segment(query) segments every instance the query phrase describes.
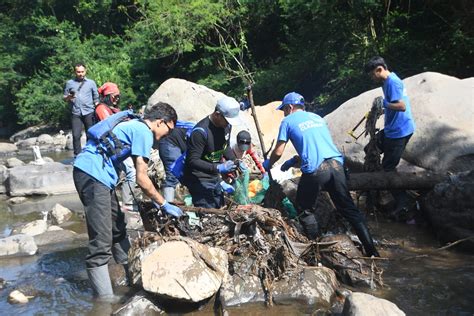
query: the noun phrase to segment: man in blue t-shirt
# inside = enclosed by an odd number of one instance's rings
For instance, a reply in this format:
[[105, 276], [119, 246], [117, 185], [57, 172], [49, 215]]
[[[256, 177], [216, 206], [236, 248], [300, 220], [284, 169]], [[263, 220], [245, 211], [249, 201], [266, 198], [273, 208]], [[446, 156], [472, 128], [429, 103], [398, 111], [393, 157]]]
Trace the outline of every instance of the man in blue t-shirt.
[[365, 66], [365, 70], [374, 82], [383, 84], [382, 88], [385, 97], [383, 101], [384, 113], [384, 127], [380, 149], [384, 152], [382, 166], [385, 171], [395, 171], [404, 150], [410, 138], [415, 130], [415, 126], [411, 111], [410, 103], [402, 80], [394, 73], [389, 71], [384, 59], [380, 55], [370, 59]]
[[[394, 73], [389, 71], [385, 60], [379, 56], [375, 56], [369, 60], [365, 66], [365, 71], [375, 83], [381, 83], [384, 95], [383, 105], [384, 109], [384, 129], [378, 133], [380, 150], [384, 153], [382, 161], [382, 167], [384, 171], [395, 171], [407, 144], [415, 130], [415, 124], [412, 116], [410, 103], [402, 80]], [[405, 201], [407, 197], [405, 191], [394, 190], [392, 192], [397, 204], [392, 214], [396, 219], [399, 213], [405, 206]]]
[[[129, 242], [126, 230], [126, 224], [114, 190], [119, 179], [117, 166], [98, 147], [94, 140], [89, 140], [83, 150], [76, 158], [74, 162], [73, 176], [76, 189], [84, 206], [89, 239], [88, 252], [86, 259], [87, 272], [93, 288], [95, 295], [102, 299], [113, 299], [113, 292], [107, 264], [113, 255], [116, 262], [123, 265], [127, 272]], [[152, 182], [147, 175], [148, 161], [153, 142], [169, 134], [174, 128], [177, 117], [176, 111], [168, 104], [160, 102], [146, 110], [142, 120], [135, 119], [120, 123], [111, 130], [124, 147], [130, 147], [130, 152], [123, 158], [132, 157], [136, 170], [136, 182], [146, 195], [151, 198], [156, 207], [162, 209], [168, 214], [179, 218], [183, 214], [181, 209], [167, 202], [155, 188]]]
[[281, 166], [281, 170], [285, 171], [294, 166], [300, 164], [302, 175], [297, 189], [296, 204], [299, 214], [300, 221], [310, 239], [315, 239], [318, 234], [317, 222], [312, 209], [321, 190], [327, 190], [336, 208], [351, 224], [355, 230], [365, 250], [367, 256], [379, 256], [367, 227], [364, 216], [355, 206], [348, 190], [343, 165], [343, 157], [334, 144], [331, 137], [325, 120], [318, 115], [304, 111], [304, 99], [299, 93], [291, 92], [286, 95], [278, 109], [283, 111], [285, 116], [280, 126], [277, 144], [269, 159], [264, 162], [264, 167], [268, 172], [274, 163], [279, 160], [285, 149], [287, 142], [291, 141], [299, 155], [288, 160]]

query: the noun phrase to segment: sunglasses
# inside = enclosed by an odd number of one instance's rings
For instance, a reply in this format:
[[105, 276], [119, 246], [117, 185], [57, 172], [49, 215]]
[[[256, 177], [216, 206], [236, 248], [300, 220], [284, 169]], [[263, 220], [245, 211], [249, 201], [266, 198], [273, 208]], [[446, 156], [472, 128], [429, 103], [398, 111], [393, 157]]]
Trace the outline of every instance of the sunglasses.
[[240, 144], [244, 144], [248, 145], [252, 142], [249, 140], [241, 140], [237, 142]]
[[168, 129], [168, 131], [166, 135], [168, 135], [172, 132], [174, 128], [172, 128], [166, 123], [168, 122], [163, 121], [163, 122]]

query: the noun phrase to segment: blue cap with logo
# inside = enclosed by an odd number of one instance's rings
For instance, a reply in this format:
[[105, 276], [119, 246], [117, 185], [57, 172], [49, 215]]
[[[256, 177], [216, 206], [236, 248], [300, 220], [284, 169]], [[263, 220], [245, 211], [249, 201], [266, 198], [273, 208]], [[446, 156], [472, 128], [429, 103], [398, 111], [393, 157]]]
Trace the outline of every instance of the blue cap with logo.
[[225, 96], [217, 101], [216, 110], [224, 116], [227, 122], [231, 125], [244, 125], [243, 115], [240, 109], [240, 104], [233, 98]]
[[294, 92], [290, 92], [284, 96], [282, 103], [277, 107], [277, 110], [282, 110], [282, 108], [286, 105], [290, 104], [304, 106], [305, 101], [303, 96], [301, 94]]

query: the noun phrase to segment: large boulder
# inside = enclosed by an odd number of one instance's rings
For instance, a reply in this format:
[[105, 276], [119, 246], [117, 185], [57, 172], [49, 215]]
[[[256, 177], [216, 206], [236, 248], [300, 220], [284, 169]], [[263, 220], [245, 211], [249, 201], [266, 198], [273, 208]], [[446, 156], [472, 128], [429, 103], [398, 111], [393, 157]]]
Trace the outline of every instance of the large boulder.
[[162, 83], [159, 87], [148, 100], [147, 105], [148, 107], [160, 102], [165, 102], [171, 105], [176, 111], [180, 120], [195, 122], [197, 122], [214, 111], [217, 100], [225, 96], [223, 93], [215, 91], [204, 86], [200, 85], [181, 79], [171, 78]]
[[[323, 267], [306, 267], [289, 278], [283, 278], [272, 283], [272, 298], [275, 303], [284, 303], [296, 301], [306, 305], [313, 305], [319, 308], [328, 309], [331, 305], [335, 292], [339, 285], [334, 272], [330, 269]], [[244, 259], [236, 265], [234, 263], [234, 269], [237, 269], [233, 275], [227, 274], [220, 291], [220, 300], [224, 308], [235, 306], [248, 303], [265, 302], [266, 295], [259, 277], [251, 273], [254, 260]]]
[[57, 129], [53, 127], [45, 125], [37, 125], [39, 126], [35, 126], [29, 127], [16, 133], [10, 137], [10, 141], [13, 142], [17, 142], [21, 140], [24, 140], [28, 138], [36, 137], [42, 134], [54, 132]]
[[158, 302], [149, 294], [144, 291], [140, 291], [131, 298], [126, 302], [120, 308], [113, 312], [113, 315], [118, 316], [132, 316], [153, 315], [160, 314], [164, 313]]
[[69, 220], [73, 214], [69, 209], [65, 207], [60, 204], [56, 204], [50, 211], [49, 214], [51, 218], [52, 223], [56, 225], [60, 225]]
[[83, 212], [83, 206], [76, 192], [69, 194], [44, 196], [40, 198], [35, 197], [34, 199], [29, 198], [24, 202], [20, 204], [8, 204], [8, 210], [17, 216], [20, 215], [32, 213], [39, 213], [46, 212], [54, 207], [58, 203], [72, 211], [82, 214]]
[[450, 176], [449, 180], [436, 185], [434, 189], [422, 198], [421, 206], [424, 213], [432, 225], [436, 234], [441, 241], [446, 242], [452, 242], [471, 237], [458, 245], [457, 248], [469, 251], [474, 251], [474, 241], [471, 236], [474, 236], [474, 170], [465, 172]]
[[355, 292], [346, 298], [342, 315], [346, 316], [403, 316], [406, 314], [401, 310], [393, 303], [387, 300], [375, 297], [369, 294], [359, 292]]
[[13, 152], [17, 151], [18, 149], [16, 145], [11, 143], [0, 142], [0, 154], [12, 153]]
[[0, 239], [0, 257], [9, 256], [19, 256], [34, 255], [37, 251], [37, 247], [32, 236], [24, 235], [15, 235], [4, 238]]
[[6, 166], [2, 165], [0, 165], [0, 194], [3, 194], [7, 192], [6, 183], [7, 178], [8, 180], [9, 173], [8, 169]]
[[34, 236], [39, 235], [47, 231], [48, 225], [46, 221], [44, 220], [37, 220], [30, 222], [23, 225], [19, 227], [13, 231], [13, 234], [22, 234], [30, 236]]
[[12, 196], [39, 195], [50, 195], [70, 193], [75, 192], [75, 189], [72, 177], [72, 172], [73, 166], [61, 164], [61, 163], [54, 162], [41, 165], [28, 165], [16, 167], [9, 170], [9, 176], [8, 180], [9, 194]]
[[166, 242], [142, 260], [141, 271], [143, 288], [147, 291], [166, 297], [191, 302], [199, 302], [209, 298], [217, 292], [221, 286], [222, 280], [228, 268], [228, 262], [227, 253], [221, 249], [209, 247], [198, 243], [190, 239], [184, 238], [182, 240]]
[[8, 158], [6, 162], [6, 166], [9, 168], [12, 168], [25, 165], [25, 163], [19, 159], [15, 157], [11, 157], [13, 158]]
[[[446, 170], [457, 171], [471, 169], [474, 161], [474, 130], [472, 126], [474, 119], [474, 108], [472, 102], [472, 93], [474, 86], [473, 78], [463, 80], [437, 73], [425, 72], [408, 78], [404, 81], [411, 104], [416, 130], [407, 147], [403, 156], [408, 162], [423, 168], [441, 172]], [[339, 149], [344, 152], [349, 161], [362, 166], [364, 158], [363, 148], [368, 142], [368, 138], [361, 137], [356, 142], [348, 133], [369, 110], [375, 97], [383, 95], [382, 89], [378, 88], [366, 92], [345, 102], [336, 110], [325, 117], [327, 121], [334, 140]], [[383, 129], [383, 119], [379, 119], [377, 126]], [[363, 127], [359, 127], [356, 134], [362, 131]]]

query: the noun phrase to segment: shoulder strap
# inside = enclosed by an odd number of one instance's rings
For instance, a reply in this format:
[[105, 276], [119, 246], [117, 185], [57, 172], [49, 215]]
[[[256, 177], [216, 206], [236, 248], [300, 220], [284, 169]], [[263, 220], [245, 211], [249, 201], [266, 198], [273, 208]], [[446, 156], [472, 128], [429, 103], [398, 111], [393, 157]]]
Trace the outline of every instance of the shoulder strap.
[[83, 79], [81, 83], [78, 88], [77, 92], [79, 92], [84, 84], [86, 80], [87, 79]]
[[207, 140], [208, 135], [206, 130], [204, 128], [200, 127], [194, 127], [191, 132], [191, 134], [195, 131], [200, 131], [205, 137]]

